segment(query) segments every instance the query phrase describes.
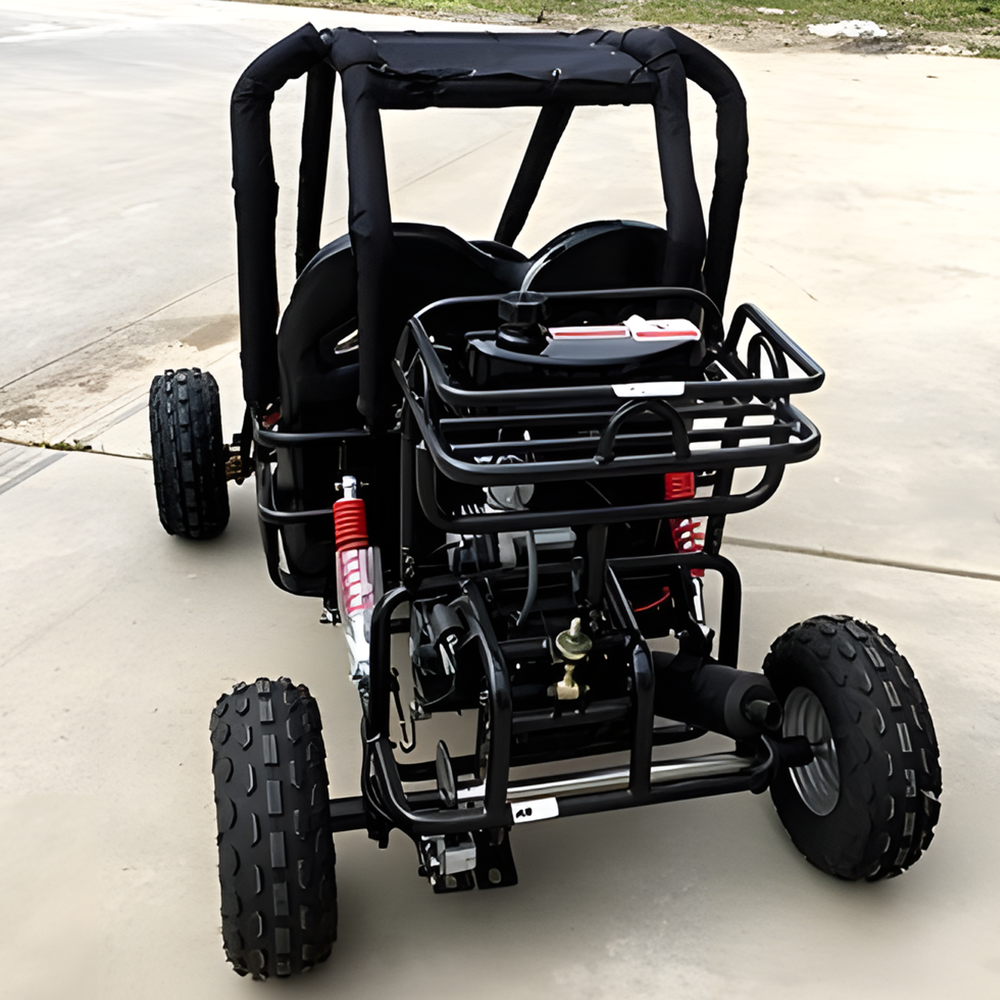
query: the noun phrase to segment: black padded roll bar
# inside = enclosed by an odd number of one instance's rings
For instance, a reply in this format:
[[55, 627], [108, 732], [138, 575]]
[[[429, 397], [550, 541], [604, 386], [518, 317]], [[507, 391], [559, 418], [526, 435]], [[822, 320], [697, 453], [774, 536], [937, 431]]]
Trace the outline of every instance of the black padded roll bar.
[[306, 265], [318, 251], [325, 193], [336, 73], [330, 65], [322, 61], [309, 69], [302, 131], [297, 212], [297, 233], [295, 257], [296, 276], [300, 275]]
[[691, 154], [686, 81], [682, 62], [675, 46], [673, 35], [668, 29], [652, 28], [627, 31], [617, 38], [609, 38], [620, 50], [639, 62], [646, 71], [655, 74], [658, 85], [653, 97], [654, 119], [664, 201], [667, 212], [667, 247], [664, 273], [660, 282], [665, 286], [699, 287], [706, 250], [706, 230]]
[[715, 164], [715, 181], [709, 211], [708, 239], [704, 270], [705, 291], [723, 313], [728, 288], [739, 218], [747, 175], [749, 141], [745, 98], [737, 78], [724, 62], [708, 50], [671, 28], [667, 28], [676, 46], [688, 77], [710, 95], [716, 103], [717, 122], [716, 126], [717, 152]]
[[278, 396], [278, 370], [275, 337], [279, 308], [278, 303], [275, 248], [275, 224], [278, 200], [270, 138], [270, 109], [276, 92], [289, 80], [300, 76], [326, 57], [328, 48], [311, 24], [305, 26], [262, 53], [244, 72], [234, 88], [231, 104], [233, 180], [237, 226], [238, 278], [244, 396], [252, 408], [263, 409]]
[[548, 105], [541, 109], [512, 189], [505, 206], [494, 239], [498, 242], [511, 247], [522, 230], [555, 150], [570, 119], [573, 109], [571, 105]]

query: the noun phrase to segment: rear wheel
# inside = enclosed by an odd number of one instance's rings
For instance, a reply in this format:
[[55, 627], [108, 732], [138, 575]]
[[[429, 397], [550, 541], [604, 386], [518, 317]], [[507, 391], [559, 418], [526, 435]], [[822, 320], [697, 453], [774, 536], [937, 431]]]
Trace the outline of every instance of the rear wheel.
[[217, 383], [211, 374], [195, 368], [166, 372], [152, 380], [149, 399], [151, 447], [157, 502], [161, 524], [168, 533], [199, 540], [216, 536], [225, 528], [230, 514], [226, 474], [226, 450], [222, 432], [220, 399]]
[[875, 880], [899, 874], [915, 862], [930, 843], [940, 810], [941, 775], [936, 738], [927, 705], [911, 667], [889, 639], [871, 626], [845, 616], [818, 616], [794, 626], [774, 642], [763, 668], [784, 708], [783, 735], [808, 737], [815, 756], [809, 764], [779, 772], [770, 788], [775, 807], [794, 844], [813, 865], [840, 878]]
[[336, 936], [337, 918], [334, 845], [331, 830], [325, 753], [318, 707], [306, 688], [283, 678], [275, 681], [260, 678], [255, 685], [237, 684], [232, 693], [219, 698], [211, 720], [222, 900], [222, 931], [225, 951], [236, 972], [256, 979], [300, 973], [327, 959]]

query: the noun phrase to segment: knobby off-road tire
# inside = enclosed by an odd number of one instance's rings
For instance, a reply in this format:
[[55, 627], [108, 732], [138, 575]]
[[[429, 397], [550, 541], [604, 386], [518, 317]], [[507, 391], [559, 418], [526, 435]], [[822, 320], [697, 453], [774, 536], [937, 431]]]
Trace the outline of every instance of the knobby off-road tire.
[[795, 625], [774, 642], [762, 668], [785, 707], [784, 735], [807, 735], [814, 744], [815, 760], [807, 766], [780, 771], [771, 788], [774, 805], [794, 844], [812, 865], [843, 879], [872, 881], [897, 875], [914, 863], [930, 843], [940, 810], [941, 776], [936, 738], [924, 695], [909, 664], [890, 639], [868, 624], [843, 616], [820, 616]]
[[230, 512], [226, 474], [226, 450], [222, 432], [220, 399], [217, 383], [211, 374], [196, 368], [168, 372], [153, 379], [150, 390], [149, 409], [153, 470], [160, 521], [167, 533], [200, 540], [214, 537], [222, 532], [228, 522]]
[[211, 720], [222, 900], [223, 947], [236, 972], [256, 979], [300, 973], [329, 957], [337, 926], [335, 855], [329, 815], [328, 783], [319, 709], [306, 688], [283, 678], [276, 681], [258, 679], [255, 685], [237, 684], [231, 694], [220, 697]]

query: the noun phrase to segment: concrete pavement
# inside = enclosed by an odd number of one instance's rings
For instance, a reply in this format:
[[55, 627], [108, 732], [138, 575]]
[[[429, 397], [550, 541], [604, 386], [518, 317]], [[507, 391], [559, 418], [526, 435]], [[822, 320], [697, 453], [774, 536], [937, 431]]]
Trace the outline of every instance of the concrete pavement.
[[[228, 94], [239, 72], [262, 48], [304, 21], [372, 24], [359, 15], [193, 0], [151, 4], [0, 1], [0, 78], [6, 91], [2, 180], [0, 436], [18, 441], [80, 439], [109, 454], [65, 454], [0, 443], [0, 521], [3, 706], [0, 711], [0, 879], [12, 918], [0, 946], [9, 997], [226, 997], [281, 990], [303, 996], [443, 995], [605, 997], [994, 997], [1000, 990], [994, 909], [1000, 882], [992, 845], [1000, 822], [1000, 686], [994, 666], [1000, 569], [998, 349], [988, 313], [1000, 299], [999, 64], [983, 61], [806, 53], [726, 54], [749, 95], [752, 167], [730, 302], [753, 299], [829, 370], [827, 386], [801, 403], [825, 433], [820, 457], [790, 471], [776, 498], [758, 512], [731, 519], [729, 551], [746, 582], [743, 666], [753, 668], [785, 626], [819, 611], [845, 611], [877, 622], [908, 654], [928, 696], [942, 748], [945, 794], [937, 841], [906, 877], [872, 886], [835, 883], [798, 859], [764, 796], [700, 801], [519, 828], [514, 846], [522, 883], [510, 892], [435, 898], [416, 874], [412, 845], [400, 837], [382, 854], [359, 833], [338, 836], [341, 935], [330, 963], [295, 984], [251, 984], [230, 973], [220, 950], [207, 718], [216, 695], [237, 680], [284, 673], [310, 685], [324, 712], [333, 794], [356, 793], [358, 712], [337, 634], [318, 624], [316, 605], [278, 592], [265, 577], [250, 486], [232, 492], [233, 520], [221, 539], [197, 546], [166, 537], [155, 518], [144, 403], [150, 375], [164, 367], [200, 364], [221, 380], [229, 432], [240, 417], [226, 117]], [[466, 235], [489, 235], [498, 210], [481, 193], [506, 184], [530, 126], [522, 114], [387, 116], [394, 206], [398, 217], [441, 222]], [[574, 120], [522, 242], [529, 251], [570, 223], [611, 215], [659, 221], [648, 123], [638, 108], [617, 119], [615, 167], [597, 174], [589, 167], [607, 145], [609, 113], [597, 109]], [[279, 181], [293, 189], [296, 96], [278, 105]], [[333, 159], [327, 233], [343, 229], [344, 173]], [[290, 214], [280, 217], [284, 288], [290, 279]], [[709, 126], [703, 101], [695, 104], [696, 125]]]

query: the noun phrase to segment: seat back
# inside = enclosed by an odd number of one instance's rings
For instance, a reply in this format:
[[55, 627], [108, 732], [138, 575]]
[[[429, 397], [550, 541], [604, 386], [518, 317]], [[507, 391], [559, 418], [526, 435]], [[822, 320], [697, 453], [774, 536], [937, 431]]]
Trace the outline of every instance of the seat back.
[[[572, 228], [548, 243], [533, 256], [522, 285], [523, 290], [547, 292], [659, 286], [662, 282], [666, 244], [666, 232], [659, 227], [635, 221], [610, 220], [590, 223]], [[555, 303], [549, 305], [549, 323], [573, 324], [582, 322], [615, 323], [647, 307], [651, 303], [608, 303], [606, 307], [592, 299], [584, 305], [569, 299], [557, 314]]]
[[[343, 340], [357, 329], [357, 275], [349, 238], [344, 236], [323, 248], [304, 269], [295, 286], [279, 328], [278, 351], [283, 426], [289, 431], [320, 431], [361, 426], [356, 404], [358, 389], [358, 348], [344, 349]], [[530, 261], [506, 247], [502, 257], [470, 243], [443, 227], [401, 223], [394, 225], [394, 263], [384, 291], [392, 313], [394, 326], [401, 332], [408, 318], [432, 301], [453, 296], [495, 294], [519, 288]], [[394, 385], [388, 357], [378, 360], [387, 379]]]

